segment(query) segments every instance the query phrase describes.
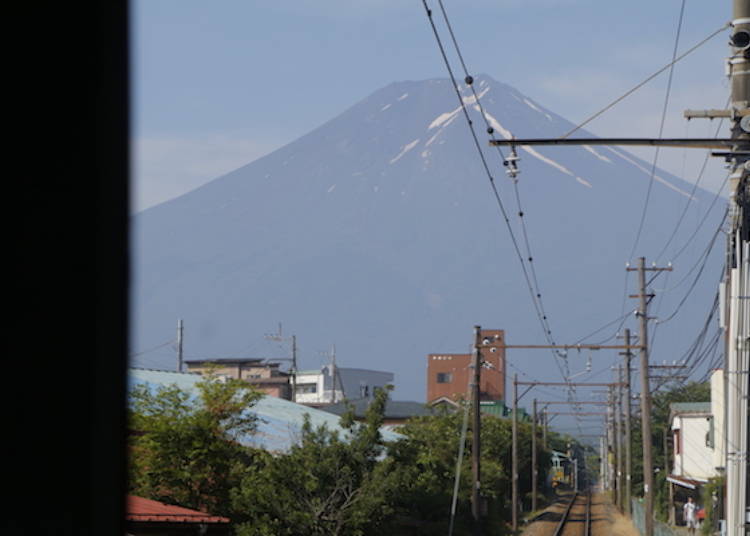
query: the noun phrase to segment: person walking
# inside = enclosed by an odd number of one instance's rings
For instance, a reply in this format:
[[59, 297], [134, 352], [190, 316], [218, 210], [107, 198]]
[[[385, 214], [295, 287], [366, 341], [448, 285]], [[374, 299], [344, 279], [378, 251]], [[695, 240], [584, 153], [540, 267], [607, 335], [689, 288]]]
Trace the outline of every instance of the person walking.
[[689, 534], [695, 534], [695, 530], [697, 526], [696, 511], [696, 505], [693, 501], [693, 497], [688, 497], [688, 502], [684, 503], [683, 510], [684, 517]]

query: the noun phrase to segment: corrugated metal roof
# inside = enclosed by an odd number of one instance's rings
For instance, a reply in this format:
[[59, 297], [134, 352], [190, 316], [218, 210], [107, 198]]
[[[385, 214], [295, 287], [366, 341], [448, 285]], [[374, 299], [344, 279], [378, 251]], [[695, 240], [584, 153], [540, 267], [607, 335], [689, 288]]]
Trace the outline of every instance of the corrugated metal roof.
[[[299, 440], [305, 414], [309, 415], [311, 424], [315, 428], [324, 425], [330, 430], [336, 430], [343, 435], [347, 432], [339, 425], [339, 416], [271, 396], [262, 396], [251, 410], [259, 419], [256, 433], [243, 436], [238, 439], [242, 444], [275, 452], [286, 452]], [[145, 384], [155, 387], [174, 384], [194, 395], [198, 394], [195, 384], [203, 378], [198, 374], [142, 369], [129, 369], [129, 385]], [[401, 436], [384, 428], [381, 433], [386, 441], [394, 441]]]

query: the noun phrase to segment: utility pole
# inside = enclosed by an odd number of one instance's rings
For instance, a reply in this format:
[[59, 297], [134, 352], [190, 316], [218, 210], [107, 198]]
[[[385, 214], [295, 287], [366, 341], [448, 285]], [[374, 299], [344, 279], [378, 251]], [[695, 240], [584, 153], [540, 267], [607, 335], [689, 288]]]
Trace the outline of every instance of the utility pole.
[[517, 391], [518, 385], [518, 374], [514, 373], [513, 387], [512, 440], [512, 466], [511, 470], [512, 480], [512, 528], [514, 532], [518, 529], [518, 465], [517, 437], [518, 417], [518, 395]]
[[177, 369], [178, 372], [183, 372], [183, 320], [178, 318], [177, 329], [177, 360], [178, 364]]
[[727, 536], [745, 535], [750, 527], [750, 475], [748, 475], [750, 434], [750, 413], [748, 409], [750, 389], [750, 188], [748, 154], [750, 147], [750, 119], [746, 116], [750, 102], [750, 82], [747, 77], [750, 69], [750, 0], [733, 0], [733, 28], [730, 43], [732, 48], [728, 66], [731, 83], [731, 136], [735, 144], [726, 159], [730, 164], [730, 231], [728, 235], [727, 279], [729, 312], [726, 344], [727, 376], [727, 415], [726, 490]]
[[283, 338], [282, 325], [280, 322], [277, 334], [269, 334], [265, 335], [265, 339], [280, 342], [291, 340], [292, 345], [291, 354], [291, 364], [289, 373], [291, 377], [292, 388], [291, 399], [292, 402], [296, 402], [296, 385], [297, 363], [297, 352], [296, 335], [292, 335], [290, 339]]
[[536, 446], [537, 424], [537, 399], [533, 399], [532, 433], [531, 442], [531, 490], [532, 493], [531, 506], [532, 513], [536, 511], [537, 507], [537, 450]]
[[291, 401], [296, 403], [296, 385], [297, 363], [297, 352], [296, 335], [292, 335], [292, 361], [291, 370], [292, 388]]
[[[632, 494], [631, 483], [632, 479], [631, 428], [631, 360], [632, 354], [629, 349], [619, 354], [624, 356], [624, 387], [621, 402], [624, 412], [624, 469], [625, 473], [624, 494], [624, 499], [625, 513], [631, 514], [631, 500]], [[626, 328], [624, 331], [624, 341], [626, 346], [631, 346], [631, 338], [630, 329]]]
[[547, 449], [548, 448], [547, 439], [547, 432], [548, 428], [547, 421], [547, 417], [545, 413], [541, 413], [542, 425], [542, 439], [543, 449]]
[[655, 267], [645, 268], [645, 257], [640, 257], [636, 268], [627, 267], [626, 271], [638, 271], [639, 294], [630, 296], [640, 299], [637, 314], [639, 321], [640, 366], [641, 412], [643, 457], [644, 507], [645, 512], [644, 529], [644, 536], [653, 536], [654, 490], [654, 480], [652, 450], [651, 415], [651, 399], [649, 377], [648, 328], [648, 304], [653, 295], [647, 295], [645, 271], [672, 271], [672, 267], [660, 268]]
[[622, 427], [621, 397], [622, 367], [618, 366], [617, 384], [614, 388], [613, 406], [614, 410], [615, 428], [615, 435], [616, 475], [617, 504], [621, 512], [623, 511], [624, 497], [623, 483], [622, 434]]
[[474, 328], [473, 363], [472, 402], [473, 408], [473, 421], [472, 462], [473, 485], [472, 486], [472, 514], [474, 522], [474, 532], [475, 536], [481, 536], [481, 496], [480, 492], [481, 478], [481, 469], [480, 465], [481, 453], [481, 443], [480, 428], [481, 424], [480, 403], [481, 359], [481, 353], [480, 349], [481, 343], [481, 327], [477, 325]]

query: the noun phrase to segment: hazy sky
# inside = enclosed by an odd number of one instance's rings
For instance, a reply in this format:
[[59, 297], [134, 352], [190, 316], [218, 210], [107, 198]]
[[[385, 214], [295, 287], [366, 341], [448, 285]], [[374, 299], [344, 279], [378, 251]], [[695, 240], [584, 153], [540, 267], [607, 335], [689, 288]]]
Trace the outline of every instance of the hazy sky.
[[[276, 149], [325, 122], [379, 88], [397, 80], [414, 80], [446, 76], [421, 0], [327, 0], [257, 1], [137, 0], [132, 3], [133, 89], [133, 211], [140, 210], [181, 194]], [[573, 122], [584, 119], [670, 61], [682, 0], [493, 0], [443, 0], [469, 68], [474, 73], [483, 72], [510, 85]], [[717, 124], [704, 120], [684, 121], [682, 110], [724, 107], [729, 92], [724, 70], [728, 30], [676, 65], [665, 136], [713, 136]], [[587, 127], [599, 136], [657, 136], [667, 80], [665, 73]], [[715, 31], [730, 18], [730, 2], [687, 0], [679, 46], [682, 52]], [[697, 150], [663, 149], [659, 165], [693, 183], [704, 153]], [[703, 182], [715, 189], [724, 177], [722, 163], [713, 160]], [[637, 153], [650, 161], [654, 150], [643, 150]], [[429, 2], [438, 18], [438, 2]]]

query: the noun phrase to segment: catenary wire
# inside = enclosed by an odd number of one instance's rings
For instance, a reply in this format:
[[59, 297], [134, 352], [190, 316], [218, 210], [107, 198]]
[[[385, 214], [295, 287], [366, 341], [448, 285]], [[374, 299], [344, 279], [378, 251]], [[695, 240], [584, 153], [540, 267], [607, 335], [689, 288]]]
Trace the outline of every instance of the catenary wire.
[[[459, 89], [444, 46], [432, 16], [432, 11], [427, 4], [426, 0], [422, 0], [423, 5], [429, 21], [441, 55], [451, 80], [455, 92], [467, 123], [481, 162], [489, 181], [496, 201], [510, 236], [516, 254], [521, 264], [522, 271], [538, 317], [546, 338], [552, 345], [551, 331], [546, 326], [531, 280], [529, 272], [523, 260], [523, 256], [506, 210], [483, 152]], [[565, 375], [560, 363], [554, 360], [564, 378]]]
[[669, 68], [709, 41], [727, 28], [731, 26], [731, 23], [726, 23], [721, 27], [682, 54], [673, 61], [664, 66], [641, 82], [613, 101], [602, 109], [586, 119], [571, 130], [561, 136], [560, 139], [566, 138], [593, 120], [642, 87]]
[[[670, 97], [673, 78], [674, 66], [678, 48], [684, 14], [685, 0], [682, 0], [678, 21], [677, 30], [673, 49], [672, 60], [669, 70], [668, 78], [660, 122], [659, 132], [657, 137], [661, 139], [663, 133]], [[656, 146], [650, 173], [649, 181], [638, 228], [636, 235], [629, 257], [632, 258], [638, 246], [645, 222], [654, 181], [660, 151], [660, 147]]]

